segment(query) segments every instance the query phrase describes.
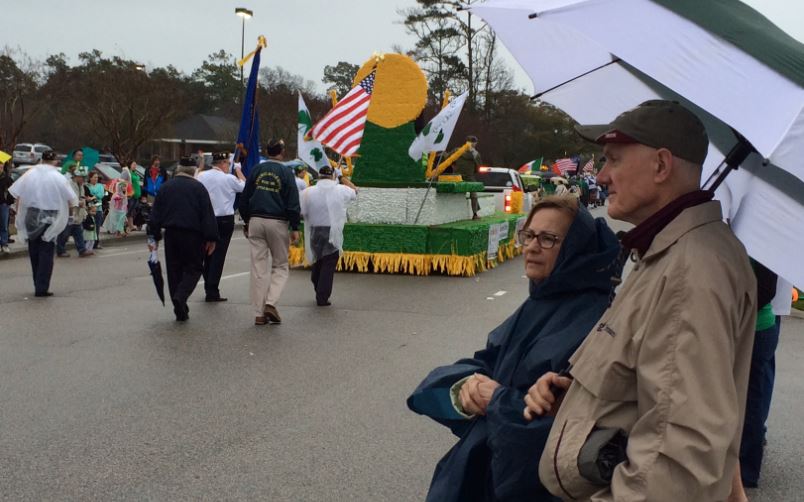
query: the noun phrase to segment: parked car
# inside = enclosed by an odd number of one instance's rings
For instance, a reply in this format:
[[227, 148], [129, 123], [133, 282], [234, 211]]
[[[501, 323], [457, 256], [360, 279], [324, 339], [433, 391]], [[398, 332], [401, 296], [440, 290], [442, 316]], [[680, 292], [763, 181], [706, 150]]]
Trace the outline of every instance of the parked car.
[[10, 172], [10, 176], [12, 180], [12, 182], [15, 181], [29, 170], [33, 166], [19, 166], [21, 167], [16, 167], [11, 170]]
[[102, 163], [98, 163], [92, 168], [91, 172], [97, 172], [101, 176], [99, 181], [105, 185], [114, 180], [120, 178], [122, 172], [111, 165]]
[[511, 192], [523, 192], [523, 198], [522, 211], [526, 213], [530, 210], [533, 201], [532, 195], [527, 191], [518, 171], [508, 168], [483, 166], [478, 168], [475, 177], [476, 181], [484, 183], [484, 192], [494, 194], [495, 202], [495, 210], [508, 213], [511, 212]]
[[42, 153], [52, 149], [48, 145], [37, 143], [21, 143], [14, 146], [12, 154], [14, 167], [25, 164], [36, 164], [41, 161]]

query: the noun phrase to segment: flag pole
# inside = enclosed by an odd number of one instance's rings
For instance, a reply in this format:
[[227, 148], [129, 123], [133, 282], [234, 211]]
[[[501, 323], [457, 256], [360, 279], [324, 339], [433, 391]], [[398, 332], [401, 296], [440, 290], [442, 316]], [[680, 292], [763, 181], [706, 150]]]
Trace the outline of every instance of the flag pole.
[[[424, 196], [421, 204], [413, 224], [416, 225], [418, 221], [432, 186], [433, 181], [437, 178], [438, 174], [437, 168], [428, 179], [427, 189]], [[439, 152], [437, 162], [434, 164], [436, 165], [440, 164], [441, 158], [443, 154], [443, 151]]]
[[[443, 151], [438, 153], [437, 159], [435, 152], [430, 152], [428, 159], [427, 171], [430, 175], [428, 178], [428, 183], [426, 192], [415, 219], [413, 225], [417, 224], [433, 182], [433, 180], [437, 178], [438, 172], [437, 166], [441, 163], [441, 159], [443, 155]], [[441, 111], [449, 105], [451, 94], [451, 90], [446, 89], [442, 101]]]

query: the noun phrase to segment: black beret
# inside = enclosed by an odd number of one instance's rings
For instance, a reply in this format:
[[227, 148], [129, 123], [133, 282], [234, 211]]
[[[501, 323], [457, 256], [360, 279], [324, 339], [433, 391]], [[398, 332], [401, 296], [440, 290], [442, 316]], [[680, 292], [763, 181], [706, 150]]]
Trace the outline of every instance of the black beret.
[[180, 166], [189, 167], [197, 167], [197, 162], [193, 159], [190, 157], [186, 156], [180, 158], [179, 163]]

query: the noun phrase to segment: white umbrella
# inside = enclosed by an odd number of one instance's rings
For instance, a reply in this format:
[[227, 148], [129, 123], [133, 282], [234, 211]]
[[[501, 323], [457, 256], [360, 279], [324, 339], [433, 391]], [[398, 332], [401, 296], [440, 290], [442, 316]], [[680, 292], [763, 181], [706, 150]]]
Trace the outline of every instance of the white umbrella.
[[792, 258], [804, 248], [804, 46], [791, 38], [751, 8], [735, 0], [706, 1], [690, 0], [489, 0], [469, 8], [486, 21], [531, 77], [538, 97], [558, 107], [582, 123], [608, 123], [620, 113], [650, 99], [676, 99], [694, 111], [705, 122], [711, 143], [704, 172], [708, 177], [738, 142], [732, 128], [744, 136], [757, 151], [734, 159], [742, 168], [731, 174], [716, 192], [736, 233], [750, 254], [781, 276], [799, 285], [804, 284], [804, 269]]

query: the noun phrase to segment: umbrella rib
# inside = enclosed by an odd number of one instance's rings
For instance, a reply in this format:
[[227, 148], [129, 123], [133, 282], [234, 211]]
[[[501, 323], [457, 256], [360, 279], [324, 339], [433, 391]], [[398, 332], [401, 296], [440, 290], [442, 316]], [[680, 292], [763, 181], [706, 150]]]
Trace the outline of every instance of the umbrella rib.
[[529, 99], [533, 100], [538, 99], [545, 94], [565, 85], [581, 78], [587, 75], [604, 68], [610, 65], [621, 62], [621, 58], [615, 57], [613, 60], [598, 67], [592, 69], [582, 74], [576, 76], [566, 81], [556, 85], [546, 90], [534, 95]]

